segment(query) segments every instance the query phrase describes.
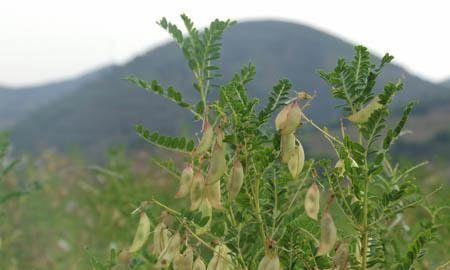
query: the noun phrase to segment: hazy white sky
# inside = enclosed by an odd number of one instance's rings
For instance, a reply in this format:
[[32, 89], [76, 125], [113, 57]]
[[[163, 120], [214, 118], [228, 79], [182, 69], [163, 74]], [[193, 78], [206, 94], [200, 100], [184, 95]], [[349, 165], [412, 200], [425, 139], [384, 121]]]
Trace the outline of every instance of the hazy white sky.
[[199, 26], [203, 26], [216, 17], [242, 20], [266, 18], [287, 20], [306, 24], [336, 35], [347, 40], [365, 45], [378, 54], [389, 52], [395, 56], [397, 62], [416, 74], [431, 80], [438, 81], [450, 76], [450, 1], [429, 0], [425, 1], [380, 0], [374, 1], [354, 0], [328, 1], [316, 0], [302, 1], [224, 0], [220, 1], [186, 0], [47, 0], [2, 0], [0, 6], [0, 84], [15, 86], [27, 85], [65, 78], [110, 63], [122, 63], [169, 38], [167, 34], [156, 25], [155, 21], [164, 16], [179, 23], [179, 14], [184, 12], [194, 19]]

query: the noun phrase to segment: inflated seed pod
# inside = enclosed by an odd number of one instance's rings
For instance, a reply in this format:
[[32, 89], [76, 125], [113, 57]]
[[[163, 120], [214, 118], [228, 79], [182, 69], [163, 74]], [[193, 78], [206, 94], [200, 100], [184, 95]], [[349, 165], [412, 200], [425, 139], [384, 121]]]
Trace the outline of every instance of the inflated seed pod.
[[280, 154], [281, 160], [283, 163], [287, 163], [289, 159], [291, 151], [295, 148], [295, 141], [296, 139], [294, 134], [292, 133], [290, 134], [285, 134], [281, 135], [280, 148]]
[[230, 252], [231, 252], [229, 248], [224, 244], [218, 244], [214, 249], [214, 254], [210, 262], [208, 263], [207, 270], [230, 270], [234, 269], [232, 263], [231, 265], [232, 259]]
[[276, 128], [281, 131], [279, 132], [282, 134], [289, 134], [295, 132], [295, 131], [298, 127], [300, 125], [302, 113], [300, 108], [297, 102], [295, 101], [290, 104], [285, 106], [282, 111], [278, 114], [275, 120]]
[[176, 270], [192, 270], [193, 268], [193, 251], [191, 247], [187, 247], [187, 249], [182, 254], [178, 252], [175, 256], [173, 262], [173, 269]]
[[316, 183], [313, 183], [309, 188], [306, 193], [304, 205], [306, 214], [312, 219], [317, 220], [318, 220], [318, 215], [320, 207], [320, 194], [319, 189]]
[[177, 198], [182, 198], [186, 196], [189, 193], [191, 186], [194, 173], [193, 166], [190, 164], [184, 168], [181, 174], [180, 180], [180, 184], [179, 189], [175, 196]]
[[299, 175], [303, 168], [305, 160], [305, 156], [303, 148], [301, 144], [299, 143], [291, 152], [288, 162], [288, 168], [293, 178], [295, 178]]
[[194, 262], [192, 270], [206, 270], [206, 266], [202, 259], [199, 257], [198, 256]]
[[348, 245], [346, 242], [341, 242], [339, 245], [333, 258], [333, 263], [335, 267], [336, 270], [343, 270], [348, 269], [349, 254], [349, 250]]
[[[344, 160], [338, 160], [336, 164], [335, 163], [335, 168], [339, 169], [340, 174], [338, 175], [343, 176], [345, 172], [345, 164]], [[356, 168], [358, 167], [358, 165], [354, 159], [350, 158], [351, 162], [351, 167]]]
[[363, 123], [367, 122], [373, 112], [383, 107], [383, 105], [379, 102], [380, 100], [378, 96], [377, 96], [371, 100], [366, 106], [359, 111], [349, 116], [348, 117], [348, 121], [349, 120], [356, 123]]
[[167, 268], [173, 260], [175, 256], [179, 251], [181, 240], [180, 234], [177, 231], [169, 240], [166, 246], [162, 252], [159, 256], [156, 264], [156, 268]]
[[222, 209], [223, 209], [221, 202], [221, 190], [220, 177], [218, 177], [214, 175], [208, 175], [205, 187], [205, 191], [206, 197], [209, 202], [213, 208], [221, 210]]
[[233, 165], [231, 178], [228, 184], [228, 190], [230, 194], [231, 199], [235, 199], [239, 192], [242, 186], [244, 179], [244, 172], [243, 167], [239, 159], [236, 159]]
[[210, 149], [214, 140], [214, 132], [213, 128], [206, 119], [203, 125], [203, 132], [202, 137], [196, 149], [195, 150], [195, 155], [200, 155], [204, 153]]
[[141, 212], [138, 227], [133, 240], [132, 244], [128, 250], [128, 251], [132, 253], [136, 252], [141, 249], [147, 240], [150, 234], [150, 222], [148, 217], [145, 212]]
[[317, 252], [317, 256], [321, 256], [329, 253], [333, 248], [337, 239], [337, 230], [333, 220], [331, 216], [327, 210], [326, 210], [323, 215], [321, 219], [321, 237], [319, 246]]
[[277, 255], [272, 255], [266, 254], [260, 262], [258, 266], [258, 270], [281, 270], [279, 258]]
[[191, 205], [190, 210], [194, 211], [198, 209], [199, 208], [201, 203], [204, 196], [205, 182], [205, 180], [200, 170], [196, 172], [195, 173], [192, 180], [192, 184], [190, 190], [190, 195]]
[[207, 198], [203, 198], [199, 208], [199, 213], [200, 211], [202, 219], [204, 218], [208, 218], [208, 220], [206, 224], [202, 225], [197, 227], [195, 231], [197, 235], [202, 235], [208, 232], [209, 231], [212, 219], [212, 208], [210, 203]]
[[168, 229], [167, 230], [167, 225], [163, 222], [161, 222], [155, 227], [153, 241], [153, 254], [158, 257], [163, 251], [166, 247], [169, 241], [170, 235], [170, 233]]
[[223, 144], [215, 143], [211, 157], [210, 161], [210, 165], [208, 171], [208, 175], [210, 175], [214, 178], [220, 178], [225, 172], [227, 168], [225, 155], [226, 155], [225, 149], [225, 145]]
[[216, 144], [217, 144], [221, 146], [223, 146], [225, 137], [225, 135], [222, 129], [218, 127], [215, 130], [215, 135], [216, 139], [215, 140]]

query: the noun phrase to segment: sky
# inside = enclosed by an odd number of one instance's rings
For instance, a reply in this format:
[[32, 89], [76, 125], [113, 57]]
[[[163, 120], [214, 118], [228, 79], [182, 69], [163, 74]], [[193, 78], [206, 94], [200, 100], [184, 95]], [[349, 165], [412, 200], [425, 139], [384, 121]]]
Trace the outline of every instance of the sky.
[[450, 76], [450, 1], [429, 0], [425, 1], [383, 0], [372, 1], [358, 0], [325, 1], [321, 0], [279, 0], [273, 1], [255, 0], [189, 0], [58, 0], [2, 0], [0, 4], [0, 85], [13, 86], [26, 86], [64, 79], [110, 64], [122, 64], [169, 39], [168, 35], [154, 23], [163, 16], [175, 22], [180, 22], [179, 14], [184, 13], [191, 17], [199, 27], [205, 26], [210, 20], [217, 18], [229, 18], [241, 21], [260, 19], [275, 19], [306, 24], [344, 39], [351, 42], [366, 45], [372, 52], [381, 55], [388, 51], [396, 57], [396, 63], [401, 65], [418, 76], [437, 82]]

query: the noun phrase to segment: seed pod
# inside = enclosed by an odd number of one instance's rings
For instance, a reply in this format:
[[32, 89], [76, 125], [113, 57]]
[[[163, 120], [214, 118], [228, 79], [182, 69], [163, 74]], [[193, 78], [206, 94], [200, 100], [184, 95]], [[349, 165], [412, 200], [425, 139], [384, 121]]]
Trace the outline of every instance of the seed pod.
[[187, 247], [183, 254], [179, 253], [176, 254], [173, 261], [173, 269], [176, 270], [192, 270], [193, 268], [193, 251], [191, 247]]
[[379, 102], [380, 100], [378, 96], [377, 96], [371, 100], [366, 106], [359, 111], [349, 116], [348, 117], [348, 121], [349, 120], [356, 123], [363, 123], [367, 122], [373, 112], [383, 107], [383, 105]]
[[118, 257], [118, 261], [123, 264], [127, 264], [131, 261], [132, 255], [129, 251], [125, 250], [123, 250], [119, 253]]
[[280, 264], [279, 257], [276, 255], [270, 255], [266, 254], [260, 262], [258, 266], [258, 270], [280, 270]]
[[224, 144], [225, 135], [223, 131], [223, 130], [218, 127], [215, 130], [215, 134], [216, 138], [215, 143], [221, 146], [225, 145]]
[[187, 165], [183, 170], [181, 174], [180, 180], [180, 184], [179, 189], [175, 196], [177, 198], [182, 198], [186, 196], [189, 193], [191, 186], [194, 173], [192, 165]]
[[243, 167], [239, 159], [236, 159], [233, 165], [232, 171], [232, 175], [229, 183], [228, 184], [228, 188], [230, 195], [231, 199], [235, 199], [239, 192], [242, 186], [244, 179], [244, 172]]
[[282, 111], [278, 114], [275, 120], [276, 127], [279, 131], [280, 129], [281, 134], [289, 134], [295, 132], [295, 131], [300, 124], [301, 120], [302, 113], [301, 110], [296, 101], [295, 101], [290, 104], [285, 106]]
[[299, 125], [301, 120], [301, 111], [299, 107], [297, 102], [292, 102], [291, 104], [287, 105], [280, 111], [275, 120], [275, 125], [277, 130], [281, 130], [281, 134], [286, 134], [293, 133]]
[[[344, 175], [345, 171], [345, 164], [344, 160], [338, 160], [336, 164], [335, 163], [335, 168], [339, 169], [339, 175], [342, 177]], [[355, 160], [350, 157], [351, 163], [351, 167], [356, 168], [358, 167], [358, 165]]]
[[207, 232], [208, 232], [211, 224], [212, 218], [212, 208], [210, 203], [207, 198], [203, 198], [200, 205], [199, 210], [201, 214], [202, 220], [205, 218], [209, 218], [208, 219], [206, 224], [201, 224], [197, 227], [195, 232], [196, 232], [197, 235], [202, 235]]
[[215, 178], [220, 178], [225, 172], [227, 168], [225, 155], [226, 155], [225, 151], [225, 147], [222, 143], [222, 145], [215, 143], [213, 151], [211, 156], [210, 165], [208, 172], [208, 174], [214, 177]]
[[302, 146], [299, 142], [299, 145], [294, 148], [291, 152], [288, 162], [288, 167], [291, 174], [293, 178], [295, 178], [299, 175], [303, 168], [305, 159], [304, 151]]
[[203, 125], [203, 134], [201, 139], [196, 149], [194, 154], [196, 155], [200, 155], [204, 153], [210, 149], [212, 145], [214, 137], [214, 133], [213, 128], [206, 119]]
[[169, 239], [168, 243], [162, 253], [159, 255], [158, 260], [156, 264], [156, 268], [167, 268], [173, 260], [176, 254], [178, 253], [181, 242], [181, 238], [179, 233], [177, 232]]
[[306, 214], [312, 219], [317, 220], [318, 220], [318, 215], [320, 207], [320, 193], [318, 187], [316, 183], [313, 183], [309, 188], [306, 193], [304, 205]]
[[231, 264], [232, 260], [230, 253], [231, 252], [227, 246], [223, 244], [218, 244], [214, 249], [214, 254], [210, 262], [208, 263], [207, 270], [229, 270], [233, 269]]
[[150, 222], [148, 217], [145, 212], [141, 212], [138, 227], [133, 240], [132, 244], [128, 250], [131, 253], [133, 253], [139, 250], [140, 250], [147, 240], [150, 234]]
[[208, 175], [207, 180], [207, 182], [205, 188], [206, 197], [209, 202], [213, 208], [221, 210], [223, 208], [221, 204], [221, 193], [220, 178], [215, 178], [215, 176], [213, 175]]
[[337, 238], [337, 231], [333, 220], [331, 216], [328, 212], [327, 210], [326, 210], [323, 215], [321, 221], [321, 238], [318, 250], [317, 251], [317, 256], [321, 256], [326, 254], [330, 252], [333, 248]]
[[206, 266], [202, 259], [199, 257], [198, 256], [193, 265], [193, 266], [192, 270], [206, 270]]
[[289, 159], [291, 151], [294, 150], [295, 146], [295, 136], [292, 132], [291, 134], [287, 134], [281, 135], [280, 150], [281, 161], [284, 163], [287, 163]]
[[344, 270], [348, 268], [349, 253], [348, 244], [345, 242], [341, 242], [339, 245], [333, 258], [333, 262], [336, 270]]
[[170, 233], [165, 223], [161, 221], [156, 227], [154, 231], [154, 235], [153, 240], [154, 241], [153, 246], [153, 251], [154, 255], [158, 257], [163, 251], [166, 247], [169, 241], [170, 235]]
[[190, 191], [190, 195], [191, 205], [190, 210], [194, 211], [198, 209], [201, 203], [204, 196], [203, 196], [205, 184], [205, 181], [201, 171], [197, 171], [194, 175], [192, 181], [192, 183]]

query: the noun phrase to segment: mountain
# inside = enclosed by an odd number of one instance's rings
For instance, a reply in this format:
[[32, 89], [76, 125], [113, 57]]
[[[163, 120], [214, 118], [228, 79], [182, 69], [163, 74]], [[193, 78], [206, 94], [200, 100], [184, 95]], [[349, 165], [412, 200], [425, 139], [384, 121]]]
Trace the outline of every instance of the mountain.
[[[140, 147], [143, 143], [135, 134], [133, 127], [136, 123], [141, 123], [150, 128], [168, 134], [191, 131], [185, 127], [193, 121], [190, 116], [176, 106], [158, 96], [147, 93], [141, 89], [137, 89], [121, 78], [131, 74], [148, 80], [157, 79], [165, 86], [171, 85], [180, 90], [188, 100], [196, 99], [187, 65], [179, 49], [172, 43], [168, 43], [137, 57], [124, 65], [112, 67], [94, 79], [83, 83], [75, 90], [70, 92], [35, 111], [32, 115], [18, 122], [13, 128], [12, 137], [17, 151], [34, 151], [47, 147], [51, 147], [64, 152], [74, 146], [78, 146], [90, 153], [98, 153], [104, 151], [108, 146], [119, 143], [124, 143], [133, 147]], [[233, 72], [239, 71], [240, 67], [250, 62], [255, 63], [257, 72], [255, 82], [251, 84], [251, 94], [264, 100], [272, 87], [281, 78], [285, 76], [293, 82], [295, 89], [318, 92], [309, 114], [320, 123], [328, 123], [336, 121], [335, 104], [331, 99], [327, 87], [316, 73], [318, 69], [328, 70], [334, 67], [338, 57], [352, 57], [353, 45], [328, 34], [303, 25], [276, 21], [252, 21], [238, 24], [226, 33], [223, 41], [224, 47], [220, 64], [225, 78], [230, 78]], [[429, 113], [430, 104], [445, 106], [450, 99], [448, 89], [436, 84], [430, 83], [409, 73], [397, 65], [389, 65], [385, 70], [382, 81], [405, 79], [405, 90], [397, 98], [397, 106], [411, 99], [417, 99], [422, 102], [418, 112], [422, 114]], [[372, 56], [378, 60], [379, 56]]]
[[98, 69], [73, 78], [61, 81], [49, 83], [31, 87], [11, 88], [13, 87], [0, 87], [0, 130], [4, 130], [9, 128], [32, 112], [69, 93], [78, 89], [83, 84], [95, 79], [106, 70], [104, 69]]
[[440, 83], [442, 86], [450, 88], [450, 78], [446, 80], [445, 80]]

